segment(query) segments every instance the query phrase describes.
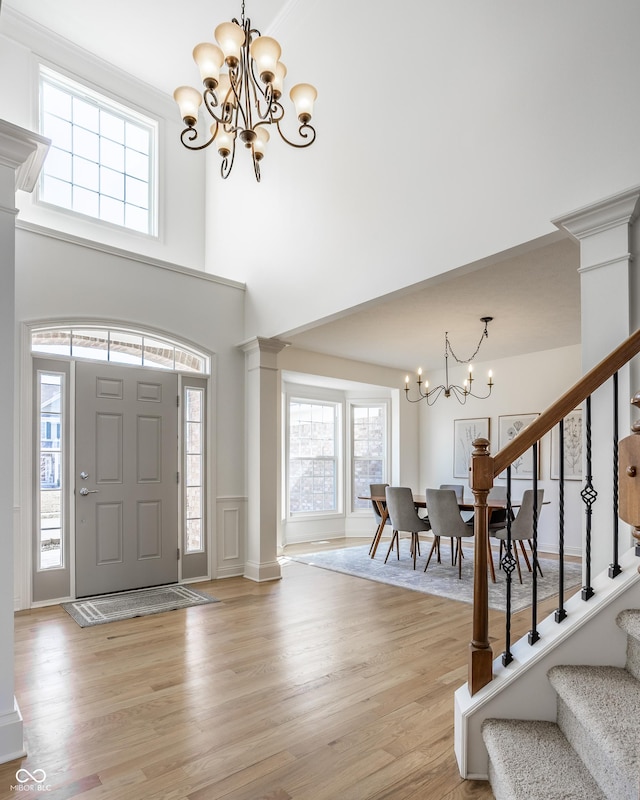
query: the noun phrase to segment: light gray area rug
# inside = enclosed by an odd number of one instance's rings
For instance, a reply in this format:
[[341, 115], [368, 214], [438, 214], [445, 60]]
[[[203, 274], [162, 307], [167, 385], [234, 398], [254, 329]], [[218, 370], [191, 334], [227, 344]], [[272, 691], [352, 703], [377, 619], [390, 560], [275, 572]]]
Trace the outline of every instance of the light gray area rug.
[[[421, 542], [422, 555], [418, 557], [415, 572], [407, 540], [402, 540], [399, 561], [394, 551], [385, 565], [384, 559], [388, 545], [382, 542], [374, 559], [370, 558], [368, 545], [324, 551], [287, 557], [291, 560], [326, 569], [425, 593], [469, 603], [473, 603], [473, 548], [466, 543], [463, 547], [464, 557], [462, 571], [462, 579], [458, 580], [458, 568], [452, 565], [449, 545], [442, 542], [440, 564], [433, 555], [426, 574], [423, 569], [432, 542]], [[546, 558], [538, 558], [544, 577], [538, 575], [537, 588], [538, 602], [558, 593], [558, 561]], [[511, 605], [512, 611], [516, 612], [531, 605], [532, 576], [522, 562], [523, 584], [519, 583], [517, 569], [513, 572]], [[494, 609], [506, 610], [506, 575], [498, 568], [497, 553], [494, 560], [496, 565], [496, 584], [492, 583], [489, 575], [489, 606]], [[580, 586], [582, 578], [582, 569], [580, 563], [565, 563], [565, 588]]]
[[182, 586], [164, 586], [140, 590], [100, 596], [62, 604], [62, 608], [82, 627], [94, 626], [114, 621], [155, 614], [188, 607], [220, 602], [204, 592]]

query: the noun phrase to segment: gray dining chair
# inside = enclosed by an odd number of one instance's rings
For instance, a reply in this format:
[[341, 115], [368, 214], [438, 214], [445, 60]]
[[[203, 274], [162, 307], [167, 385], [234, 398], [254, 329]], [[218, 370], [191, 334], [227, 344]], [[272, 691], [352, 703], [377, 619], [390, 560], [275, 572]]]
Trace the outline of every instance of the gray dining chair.
[[[376, 546], [376, 542], [379, 542], [381, 534], [380, 528], [382, 521], [382, 517], [379, 511], [378, 505], [375, 501], [371, 500], [374, 516], [376, 523], [376, 530], [373, 537], [369, 551], [369, 555], [371, 555], [373, 550]], [[378, 484], [369, 484], [370, 496], [384, 496], [386, 487], [390, 484], [387, 483], [382, 483]], [[385, 525], [390, 525], [390, 520], [388, 516], [385, 521]]]
[[414, 502], [412, 489], [405, 487], [396, 487], [386, 486], [386, 492], [387, 508], [393, 532], [391, 542], [384, 563], [386, 563], [395, 543], [399, 560], [399, 532], [402, 531], [411, 533], [411, 547], [410, 552], [413, 558], [413, 568], [416, 568], [416, 558], [420, 551], [419, 533], [431, 530], [430, 520], [421, 518], [417, 512]]
[[[532, 551], [533, 527], [534, 495], [532, 488], [524, 491], [520, 507], [511, 524], [510, 531], [510, 537], [513, 544], [520, 583], [522, 583], [522, 576], [518, 544], [528, 569], [531, 573], [531, 564], [524, 545], [526, 540]], [[503, 548], [507, 538], [506, 512], [503, 523], [489, 524], [489, 534], [500, 541], [500, 560], [502, 556]], [[539, 520], [543, 504], [544, 489], [537, 489], [537, 516]], [[537, 566], [539, 574], [544, 577], [538, 561]]]
[[[464, 484], [441, 484], [439, 488], [442, 489], [449, 489], [455, 491], [458, 503], [462, 503], [464, 499]], [[461, 516], [467, 524], [472, 523], [473, 517], [473, 511], [461, 511]], [[451, 552], [452, 564], [455, 564], [455, 554], [453, 540], [451, 542]]]
[[438, 545], [438, 541], [442, 536], [456, 541], [456, 548], [455, 561], [458, 565], [458, 575], [461, 579], [462, 561], [463, 556], [462, 549], [462, 539], [474, 537], [473, 529], [468, 526], [462, 518], [454, 489], [426, 489], [426, 504], [434, 540], [425, 567], [426, 572], [434, 550]]

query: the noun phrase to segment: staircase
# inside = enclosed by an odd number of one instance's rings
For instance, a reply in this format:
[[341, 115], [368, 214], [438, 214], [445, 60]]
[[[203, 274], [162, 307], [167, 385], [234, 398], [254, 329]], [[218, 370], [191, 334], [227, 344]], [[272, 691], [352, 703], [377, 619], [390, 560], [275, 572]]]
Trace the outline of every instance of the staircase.
[[617, 615], [616, 624], [627, 636], [626, 667], [604, 666], [557, 665], [548, 670], [547, 677], [557, 696], [557, 722], [487, 718], [482, 725], [482, 735], [489, 757], [489, 778], [496, 800], [637, 800], [640, 796], [640, 610], [624, 610]]

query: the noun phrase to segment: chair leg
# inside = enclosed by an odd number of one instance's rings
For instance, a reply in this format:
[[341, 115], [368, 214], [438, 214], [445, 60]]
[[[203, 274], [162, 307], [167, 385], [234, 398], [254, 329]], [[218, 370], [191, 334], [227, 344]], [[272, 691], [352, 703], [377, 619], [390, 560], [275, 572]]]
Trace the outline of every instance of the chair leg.
[[457, 550], [458, 574], [459, 579], [461, 579], [462, 561], [463, 556], [462, 553], [462, 539], [458, 537], [456, 546]]
[[452, 565], [455, 565], [457, 557], [457, 553], [454, 549], [454, 539], [450, 537], [451, 557], [451, 561]]
[[488, 537], [488, 558], [490, 570], [491, 578], [493, 583], [496, 583], [495, 567], [493, 557], [493, 553], [491, 545], [490, 537]]
[[[541, 577], [545, 577], [544, 576], [541, 569], [539, 561], [537, 563], [537, 567]], [[528, 540], [532, 553], [533, 553], [533, 548], [531, 540]], [[524, 551], [524, 546], [523, 549]]]
[[439, 549], [439, 537], [435, 535], [427, 560], [424, 570], [426, 572], [430, 562], [434, 550]]
[[412, 545], [413, 565], [413, 569], [416, 570], [416, 559], [419, 548], [418, 534], [416, 532], [412, 532]]
[[[398, 531], [393, 530], [393, 534], [392, 537], [386, 556], [384, 562], [386, 564], [389, 556], [393, 548], [394, 542], [398, 542]], [[399, 550], [399, 544], [398, 546], [398, 552]], [[399, 554], [398, 557], [399, 559]]]
[[522, 578], [521, 568], [519, 555], [518, 553], [517, 542], [514, 542], [514, 552], [519, 578], [520, 585], [521, 584], [523, 583]]
[[369, 555], [371, 555], [381, 536], [382, 530], [381, 532], [382, 524], [381, 522], [377, 527], [369, 549]]
[[531, 572], [531, 564], [525, 549], [523, 541], [520, 541], [520, 548], [522, 552], [528, 571]]

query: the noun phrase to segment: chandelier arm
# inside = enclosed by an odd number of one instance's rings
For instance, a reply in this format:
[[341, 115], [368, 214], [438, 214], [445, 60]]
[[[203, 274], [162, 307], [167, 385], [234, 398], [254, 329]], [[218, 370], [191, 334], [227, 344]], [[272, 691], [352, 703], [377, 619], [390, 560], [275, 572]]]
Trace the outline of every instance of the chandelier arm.
[[316, 138], [316, 131], [309, 123], [302, 123], [298, 131], [299, 135], [304, 139], [310, 138], [308, 139], [310, 140], [303, 143], [296, 143], [289, 140], [284, 134], [280, 126], [280, 120], [275, 120], [278, 132], [285, 143], [296, 148], [305, 148], [313, 144]]
[[202, 150], [210, 145], [215, 137], [214, 133], [210, 139], [203, 144], [199, 145], [193, 145], [184, 140], [195, 141], [199, 136], [197, 129], [189, 126], [183, 130], [180, 136], [181, 142], [186, 148], [195, 151]]
[[258, 159], [256, 159], [255, 154], [255, 152], [252, 152], [252, 159], [254, 168], [254, 172], [257, 182], [260, 182], [261, 175], [260, 171], [260, 167]]
[[229, 154], [222, 159], [220, 172], [223, 179], [227, 178], [231, 172], [233, 166], [235, 155], [235, 138], [234, 136], [231, 150]]
[[206, 88], [203, 94], [203, 99], [205, 107], [209, 114], [217, 121], [221, 121], [216, 116], [216, 114], [213, 108], [218, 108], [223, 111], [214, 90], [209, 88]]

